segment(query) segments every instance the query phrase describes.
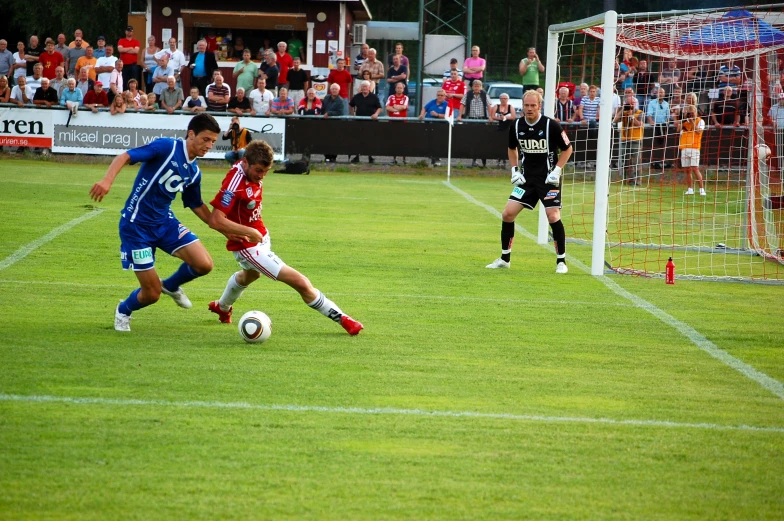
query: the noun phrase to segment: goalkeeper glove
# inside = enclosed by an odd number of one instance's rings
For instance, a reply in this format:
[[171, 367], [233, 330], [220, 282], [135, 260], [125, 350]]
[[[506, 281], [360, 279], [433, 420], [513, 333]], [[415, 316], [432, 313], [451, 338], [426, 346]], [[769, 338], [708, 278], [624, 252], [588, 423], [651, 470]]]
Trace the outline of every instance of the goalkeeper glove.
[[519, 167], [516, 166], [511, 169], [512, 174], [511, 177], [511, 183], [516, 186], [520, 187], [524, 185], [526, 181], [524, 176]]
[[561, 173], [561, 167], [556, 166], [547, 176], [545, 180], [546, 184], [557, 186], [559, 185]]

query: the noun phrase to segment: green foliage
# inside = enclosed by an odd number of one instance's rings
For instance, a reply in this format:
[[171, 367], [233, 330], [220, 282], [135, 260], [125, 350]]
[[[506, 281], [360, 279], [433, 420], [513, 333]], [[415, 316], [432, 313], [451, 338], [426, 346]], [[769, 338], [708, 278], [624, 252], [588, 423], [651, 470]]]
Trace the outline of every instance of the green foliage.
[[107, 43], [114, 43], [120, 38], [124, 37], [124, 29], [127, 24], [128, 2], [120, 0], [76, 0], [64, 2], [53, 1], [33, 2], [22, 0], [7, 0], [6, 4], [14, 24], [28, 35], [35, 34], [40, 37], [42, 45], [46, 37], [56, 38], [59, 33], [65, 33], [68, 42], [72, 41], [74, 30], [78, 28], [83, 30], [86, 40], [95, 46], [97, 36], [102, 35], [107, 38]]

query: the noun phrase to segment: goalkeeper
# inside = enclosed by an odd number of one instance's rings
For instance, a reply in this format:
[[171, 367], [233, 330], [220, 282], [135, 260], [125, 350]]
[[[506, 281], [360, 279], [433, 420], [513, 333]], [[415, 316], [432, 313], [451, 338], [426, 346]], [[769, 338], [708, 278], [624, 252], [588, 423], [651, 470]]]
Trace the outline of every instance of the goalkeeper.
[[556, 249], [556, 274], [566, 274], [568, 270], [565, 260], [565, 230], [560, 218], [561, 198], [561, 175], [562, 169], [572, 154], [572, 146], [566, 134], [555, 120], [541, 114], [542, 96], [535, 91], [527, 91], [523, 98], [523, 106], [524, 118], [518, 119], [510, 128], [508, 147], [508, 156], [512, 169], [511, 183], [515, 186], [502, 213], [501, 242], [501, 256], [486, 267], [493, 269], [510, 267], [511, 249], [514, 236], [514, 220], [523, 208], [534, 209], [538, 201], [542, 201], [552, 232]]

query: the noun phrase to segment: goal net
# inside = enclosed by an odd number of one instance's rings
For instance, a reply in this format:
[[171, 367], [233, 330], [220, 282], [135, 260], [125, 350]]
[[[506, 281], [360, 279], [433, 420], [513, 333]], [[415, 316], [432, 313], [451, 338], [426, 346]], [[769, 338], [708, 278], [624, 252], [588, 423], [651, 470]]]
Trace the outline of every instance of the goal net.
[[563, 220], [570, 240], [594, 245], [592, 273], [599, 274], [606, 269], [625, 274], [663, 276], [668, 259], [673, 258], [678, 278], [708, 278], [784, 282], [784, 194], [781, 188], [784, 163], [784, 98], [778, 72], [784, 68], [784, 17], [783, 4], [729, 10], [721, 9], [621, 15], [611, 12], [591, 19], [550, 27], [545, 112], [560, 119], [575, 148], [565, 172]]

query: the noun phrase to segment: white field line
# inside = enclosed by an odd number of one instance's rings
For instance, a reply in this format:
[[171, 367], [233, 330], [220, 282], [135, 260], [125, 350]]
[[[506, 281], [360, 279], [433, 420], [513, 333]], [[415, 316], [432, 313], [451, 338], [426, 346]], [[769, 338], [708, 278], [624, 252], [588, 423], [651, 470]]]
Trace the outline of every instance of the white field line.
[[[586, 305], [617, 307], [635, 307], [634, 305], [621, 302], [579, 301], [567, 300], [537, 299], [510, 299], [460, 296], [408, 294], [382, 294], [330, 292], [329, 295], [342, 296], [348, 296], [379, 299], [385, 298], [396, 299], [445, 300], [506, 303], [521, 304], [519, 303], [588, 306]], [[132, 282], [128, 284], [103, 284], [79, 283], [64, 281], [40, 281], [0, 279], [0, 284], [19, 285], [39, 285], [60, 286], [80, 288], [120, 288], [124, 290], [131, 289]], [[188, 293], [220, 293], [224, 288], [212, 287], [186, 287]], [[294, 295], [291, 289], [281, 290], [273, 290], [263, 289], [264, 294], [283, 294]]]
[[96, 209], [70, 221], [52, 230], [45, 235], [23, 246], [7, 257], [0, 261], [0, 271], [4, 270], [19, 261], [23, 259], [28, 255], [44, 244], [53, 240], [72, 228], [85, 221], [93, 218], [101, 214], [105, 210], [101, 209]]
[[718, 431], [746, 431], [772, 433], [784, 433], [784, 427], [773, 427], [742, 425], [724, 425], [709, 423], [690, 423], [656, 420], [642, 420], [632, 419], [620, 420], [608, 418], [568, 417], [501, 413], [487, 413], [468, 411], [447, 411], [412, 409], [344, 407], [293, 405], [264, 405], [239, 402], [191, 401], [149, 400], [135, 399], [74, 397], [38, 395], [21, 395], [0, 393], [0, 402], [46, 403], [58, 403], [88, 405], [127, 406], [186, 408], [205, 408], [223, 410], [237, 409], [242, 410], [297, 412], [309, 412], [333, 414], [342, 414], [434, 417], [479, 419], [484, 420], [503, 420], [529, 422], [599, 424], [623, 426], [698, 429]]
[[[714, 344], [695, 329], [652, 304], [624, 289], [608, 276], [595, 277], [615, 294], [628, 300], [635, 306], [648, 312], [660, 320], [678, 331], [696, 346], [711, 356], [759, 384], [764, 388], [784, 400], [784, 384], [734, 357]], [[470, 202], [483, 208], [500, 219], [502, 215], [496, 209], [477, 200], [467, 193], [448, 182], [443, 180], [443, 183]], [[590, 268], [576, 258], [570, 256], [568, 260], [569, 264], [577, 267], [586, 273], [590, 273]], [[516, 224], [514, 228], [536, 244], [537, 238], [521, 226]], [[542, 245], [544, 247], [551, 250], [550, 246]]]

